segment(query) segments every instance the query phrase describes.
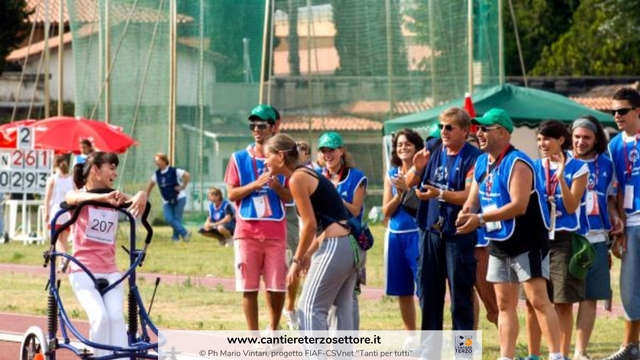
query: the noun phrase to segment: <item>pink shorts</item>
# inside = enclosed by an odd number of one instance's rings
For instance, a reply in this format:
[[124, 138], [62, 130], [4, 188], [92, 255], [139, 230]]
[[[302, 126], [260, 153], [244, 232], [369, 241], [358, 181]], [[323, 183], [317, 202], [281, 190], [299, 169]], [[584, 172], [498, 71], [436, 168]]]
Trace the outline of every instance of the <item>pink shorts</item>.
[[277, 240], [239, 239], [234, 240], [235, 260], [236, 291], [243, 292], [252, 292], [260, 290], [260, 277], [263, 276], [266, 290], [274, 292], [286, 292], [286, 277], [288, 269], [286, 262], [286, 241], [282, 240]]

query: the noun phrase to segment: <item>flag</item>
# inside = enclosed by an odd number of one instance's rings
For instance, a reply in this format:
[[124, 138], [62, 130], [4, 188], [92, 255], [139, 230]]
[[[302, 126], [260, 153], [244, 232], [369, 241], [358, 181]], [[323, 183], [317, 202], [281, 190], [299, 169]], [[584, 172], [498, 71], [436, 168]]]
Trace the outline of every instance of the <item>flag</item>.
[[[464, 109], [468, 112], [472, 119], [476, 117], [476, 113], [473, 104], [470, 93], [465, 93], [464, 104]], [[477, 132], [477, 126], [472, 124], [470, 130], [471, 133], [474, 134]]]
[[465, 93], [464, 106], [464, 108], [469, 114], [472, 118], [476, 117], [476, 113], [474, 108], [470, 93]]

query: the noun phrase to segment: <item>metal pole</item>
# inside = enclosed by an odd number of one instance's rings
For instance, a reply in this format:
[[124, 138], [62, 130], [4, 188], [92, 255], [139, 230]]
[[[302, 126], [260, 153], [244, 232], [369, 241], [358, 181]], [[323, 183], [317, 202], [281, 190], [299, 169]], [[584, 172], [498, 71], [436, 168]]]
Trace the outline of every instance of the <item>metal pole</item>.
[[468, 89], [469, 93], [473, 93], [474, 82], [473, 63], [474, 42], [473, 19], [473, 0], [468, 0], [467, 7], [468, 5], [468, 15], [467, 19], [468, 23], [468, 29], [467, 34], [468, 40]]
[[437, 100], [436, 96], [437, 92], [436, 84], [437, 84], [436, 74], [435, 57], [435, 53], [438, 51], [434, 45], [435, 31], [435, 24], [434, 18], [435, 16], [434, 1], [429, 1], [428, 4], [429, 38], [430, 50], [431, 54], [430, 57], [431, 79], [431, 91], [432, 101], [434, 105]]
[[263, 103], [264, 81], [266, 68], [266, 58], [268, 46], [267, 41], [268, 41], [269, 17], [270, 16], [269, 11], [271, 8], [271, 0], [266, 0], [265, 7], [264, 21], [263, 28], [263, 35], [261, 63], [259, 87], [259, 103]]
[[64, 78], [63, 58], [64, 52], [63, 35], [64, 37], [64, 0], [59, 0], [59, 10], [58, 33], [59, 42], [58, 53], [58, 95], [57, 112], [58, 116], [63, 116], [63, 111], [64, 95], [63, 97], [64, 86], [63, 82]]
[[44, 82], [44, 117], [47, 118], [49, 117], [50, 87], [50, 68], [49, 64], [50, 58], [49, 39], [51, 22], [50, 21], [50, 0], [45, 0], [45, 27], [44, 42], [45, 46], [44, 51], [44, 75], [45, 73]]
[[498, 50], [499, 58], [499, 83], [500, 85], [504, 84], [505, 80], [504, 65], [504, 39], [503, 16], [503, 4], [502, 0], [498, 0], [498, 44], [499, 52]]
[[274, 42], [273, 39], [275, 35], [275, 1], [271, 1], [270, 14], [270, 20], [271, 18], [269, 29], [270, 29], [269, 42], [269, 54], [268, 69], [266, 70], [268, 75], [267, 96], [267, 103], [271, 105], [271, 92], [272, 82], [271, 84], [272, 76], [274, 51], [273, 46]]
[[169, 31], [170, 39], [170, 71], [169, 94], [169, 156], [175, 164], [175, 155], [176, 149], [175, 142], [176, 120], [175, 116], [176, 102], [176, 80], [177, 76], [176, 71], [176, 53], [177, 39], [176, 35], [177, 25], [177, 7], [176, 0], [170, 0], [170, 27]]
[[393, 38], [392, 33], [391, 0], [385, 0], [386, 14], [387, 51], [387, 55], [388, 85], [388, 89], [389, 111], [388, 118], [391, 119], [393, 118], [395, 103], [393, 87]]
[[108, 124], [110, 121], [110, 104], [111, 100], [110, 71], [111, 64], [110, 39], [110, 18], [109, 14], [110, 2], [109, 0], [105, 0], [105, 19], [104, 23], [105, 41], [105, 96], [104, 117], [104, 121]]
[[198, 106], [199, 114], [199, 126], [200, 124], [199, 140], [200, 144], [198, 152], [199, 165], [198, 168], [199, 181], [200, 211], [203, 211], [205, 202], [203, 178], [204, 178], [204, 167], [203, 163], [204, 155], [204, 109], [205, 93], [204, 78], [205, 74], [204, 63], [204, 14], [204, 7], [203, 0], [200, 0], [199, 33], [199, 56], [200, 54], [198, 84], [199, 102]]

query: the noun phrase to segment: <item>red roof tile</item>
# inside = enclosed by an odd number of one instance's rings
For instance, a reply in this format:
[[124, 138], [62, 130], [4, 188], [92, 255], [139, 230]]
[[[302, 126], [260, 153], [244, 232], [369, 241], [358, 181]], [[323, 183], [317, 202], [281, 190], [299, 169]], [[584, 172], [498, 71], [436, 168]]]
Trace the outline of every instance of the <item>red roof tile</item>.
[[[389, 112], [389, 101], [362, 101], [357, 101], [345, 107], [344, 111], [348, 113], [357, 114], [384, 114]], [[419, 102], [413, 101], [403, 101], [395, 103], [394, 114], [411, 114], [432, 108], [431, 102], [425, 101]]]
[[571, 97], [569, 98], [583, 105], [596, 110], [602, 111], [611, 110], [611, 97]]
[[281, 128], [284, 131], [309, 131], [309, 121], [311, 121], [311, 131], [325, 131], [329, 130], [336, 131], [381, 131], [383, 124], [379, 122], [367, 119], [345, 116], [311, 116], [311, 119], [307, 116], [283, 116]]
[[[47, 15], [45, 10], [46, 1], [49, 3], [49, 18], [51, 23], [57, 23], [60, 17], [59, 12], [60, 1], [63, 3], [63, 20], [65, 23], [69, 21], [69, 17], [67, 5], [68, 0], [31, 0], [27, 0], [27, 9], [36, 10], [29, 18], [30, 22], [44, 23]], [[77, 18], [75, 21], [86, 23], [98, 22], [99, 18], [98, 7], [98, 0], [73, 0], [74, 5]], [[157, 9], [153, 8], [138, 6], [131, 17], [131, 21], [137, 23], [152, 23], [156, 21], [157, 16]], [[118, 4], [111, 7], [110, 17], [112, 22], [116, 22], [125, 21], [129, 18], [131, 10], [135, 8], [128, 4]], [[160, 16], [161, 21], [167, 21], [169, 11], [168, 2], [164, 2], [166, 11], [162, 12]], [[178, 14], [178, 23], [184, 23], [193, 21], [192, 17]]]

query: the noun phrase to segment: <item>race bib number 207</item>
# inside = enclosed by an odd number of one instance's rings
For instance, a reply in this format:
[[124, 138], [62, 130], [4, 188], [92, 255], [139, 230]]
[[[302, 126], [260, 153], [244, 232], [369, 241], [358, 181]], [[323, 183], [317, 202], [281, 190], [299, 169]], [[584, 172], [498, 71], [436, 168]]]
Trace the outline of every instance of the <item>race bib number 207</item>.
[[88, 240], [109, 244], [113, 244], [115, 242], [118, 217], [117, 211], [107, 209], [93, 208], [89, 208], [88, 211], [89, 219], [85, 233], [85, 238]]

